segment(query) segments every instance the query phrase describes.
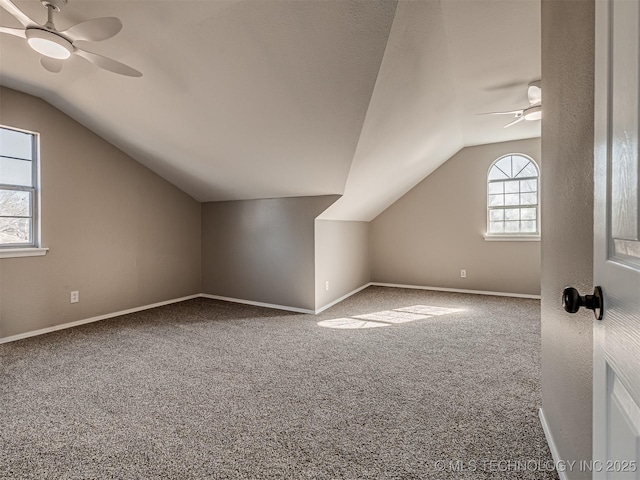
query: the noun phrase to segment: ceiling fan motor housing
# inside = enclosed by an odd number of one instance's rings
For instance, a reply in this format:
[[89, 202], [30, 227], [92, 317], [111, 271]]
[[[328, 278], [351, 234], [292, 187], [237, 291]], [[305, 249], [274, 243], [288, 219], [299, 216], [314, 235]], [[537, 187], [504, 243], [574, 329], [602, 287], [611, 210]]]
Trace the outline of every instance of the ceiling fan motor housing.
[[70, 57], [74, 49], [73, 45], [65, 38], [51, 31], [39, 28], [27, 28], [25, 32], [27, 40], [30, 46], [37, 52], [48, 57], [58, 59], [65, 59]]

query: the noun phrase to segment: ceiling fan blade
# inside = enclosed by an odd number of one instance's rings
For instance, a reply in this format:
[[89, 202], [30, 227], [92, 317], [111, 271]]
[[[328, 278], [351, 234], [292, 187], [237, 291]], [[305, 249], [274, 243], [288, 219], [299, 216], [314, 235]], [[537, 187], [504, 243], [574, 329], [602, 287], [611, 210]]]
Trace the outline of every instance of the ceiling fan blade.
[[506, 128], [507, 128], [520, 122], [524, 120], [526, 120], [525, 119], [524, 115], [521, 115], [513, 121], [503, 127]]
[[75, 47], [74, 53], [84, 58], [95, 65], [99, 67], [117, 74], [133, 77], [141, 77], [142, 73], [135, 69], [110, 58], [81, 49], [82, 48]]
[[532, 106], [541, 104], [541, 88], [540, 81], [532, 82], [528, 87], [527, 94], [528, 92], [528, 98], [531, 105]]
[[59, 73], [62, 69], [64, 62], [63, 60], [51, 58], [50, 57], [42, 56], [40, 62], [43, 67], [48, 71], [52, 73]]
[[122, 28], [122, 23], [117, 17], [101, 17], [92, 19], [79, 23], [60, 33], [68, 37], [74, 41], [100, 41], [108, 39], [114, 36], [120, 32]]
[[26, 39], [26, 37], [25, 30], [21, 29], [17, 29], [13, 28], [5, 27], [0, 26], [0, 33], [4, 33], [15, 36], [21, 38]]
[[476, 115], [514, 115], [518, 116], [522, 115], [524, 110], [520, 108], [520, 110], [509, 111], [499, 112], [492, 112], [480, 113]]
[[25, 14], [10, 0], [0, 0], [0, 7], [4, 8], [8, 12], [14, 16], [24, 27], [39, 25], [31, 19]]

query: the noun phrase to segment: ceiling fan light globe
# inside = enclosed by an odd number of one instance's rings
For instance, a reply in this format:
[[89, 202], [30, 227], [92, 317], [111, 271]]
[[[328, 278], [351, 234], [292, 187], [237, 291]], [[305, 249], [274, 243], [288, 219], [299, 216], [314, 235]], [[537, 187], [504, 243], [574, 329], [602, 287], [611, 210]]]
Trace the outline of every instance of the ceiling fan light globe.
[[539, 106], [534, 106], [524, 110], [524, 114], [525, 120], [531, 121], [536, 120], [540, 120], [542, 115], [541, 106], [537, 105]]
[[28, 39], [29, 44], [33, 50], [45, 56], [56, 59], [66, 59], [70, 57], [71, 53], [63, 47], [55, 43], [48, 40], [38, 38]]
[[27, 42], [33, 50], [43, 55], [51, 58], [64, 60], [70, 57], [73, 51], [73, 46], [69, 41], [58, 35], [47, 30], [35, 29], [27, 29], [26, 32]]

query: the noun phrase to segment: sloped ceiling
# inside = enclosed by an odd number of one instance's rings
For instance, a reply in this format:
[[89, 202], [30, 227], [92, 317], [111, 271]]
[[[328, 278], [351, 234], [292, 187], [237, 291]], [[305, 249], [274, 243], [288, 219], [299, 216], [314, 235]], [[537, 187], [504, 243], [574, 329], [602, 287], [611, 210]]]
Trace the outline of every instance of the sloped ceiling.
[[[122, 77], [96, 68], [78, 57], [68, 61], [60, 74], [48, 73], [39, 64], [39, 56], [21, 39], [0, 34], [0, 84], [40, 96], [201, 201], [335, 194], [343, 195], [322, 218], [370, 220], [464, 146], [540, 136], [539, 122], [523, 122], [508, 129], [501, 128], [510, 118], [475, 115], [482, 112], [526, 107], [526, 83], [540, 77], [540, 1], [450, 0], [284, 0], [148, 1], [71, 0], [56, 20], [59, 30], [92, 17], [119, 16], [125, 28], [113, 39], [82, 45], [88, 49], [124, 62], [143, 72], [143, 78]], [[45, 22], [46, 10], [35, 0], [15, 1], [19, 8], [37, 21]], [[0, 25], [19, 27], [14, 18], [0, 9]]]
[[482, 116], [477, 113], [519, 109], [529, 105], [526, 91], [528, 83], [540, 78], [541, 59], [540, 32], [540, 3], [536, 1], [456, 0], [399, 2], [383, 60], [343, 196], [323, 214], [320, 218], [347, 220], [354, 219], [371, 220], [463, 147], [535, 137], [540, 136], [540, 122], [523, 122], [508, 128], [502, 128], [514, 118], [507, 116]]

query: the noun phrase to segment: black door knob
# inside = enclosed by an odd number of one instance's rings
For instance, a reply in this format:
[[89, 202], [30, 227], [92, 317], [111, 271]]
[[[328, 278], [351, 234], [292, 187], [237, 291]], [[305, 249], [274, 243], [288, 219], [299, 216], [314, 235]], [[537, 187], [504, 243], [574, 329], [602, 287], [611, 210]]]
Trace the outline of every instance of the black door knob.
[[575, 288], [571, 287], [567, 287], [563, 290], [562, 297], [562, 304], [565, 311], [569, 313], [575, 313], [582, 307], [593, 310], [597, 320], [601, 320], [603, 316], [603, 297], [601, 287], [596, 286], [592, 295], [581, 296]]

